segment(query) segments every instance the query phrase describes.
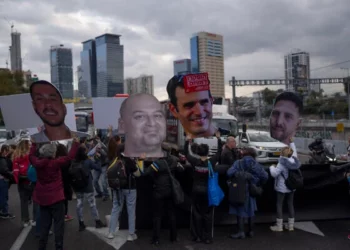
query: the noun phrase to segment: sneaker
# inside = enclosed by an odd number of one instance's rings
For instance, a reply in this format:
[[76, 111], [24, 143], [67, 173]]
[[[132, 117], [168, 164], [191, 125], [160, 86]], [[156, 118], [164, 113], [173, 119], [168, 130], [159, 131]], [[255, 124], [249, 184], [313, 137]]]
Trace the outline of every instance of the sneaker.
[[107, 234], [106, 238], [111, 239], [112, 239], [116, 236], [112, 233], [108, 233], [108, 236]]
[[23, 225], [24, 228], [28, 227], [30, 224], [29, 220], [28, 222], [24, 222]]
[[110, 197], [106, 196], [104, 197], [103, 197], [102, 201], [108, 201], [110, 199], [108, 198]]
[[135, 234], [129, 234], [127, 238], [127, 241], [133, 241], [137, 239], [137, 235]]
[[32, 220], [30, 222], [31, 226], [35, 227], [36, 225], [36, 221]]
[[65, 222], [66, 222], [70, 221], [74, 219], [73, 217], [69, 215], [65, 215]]
[[6, 214], [0, 213], [0, 218], [5, 219], [11, 219], [15, 218], [15, 216], [9, 213]]

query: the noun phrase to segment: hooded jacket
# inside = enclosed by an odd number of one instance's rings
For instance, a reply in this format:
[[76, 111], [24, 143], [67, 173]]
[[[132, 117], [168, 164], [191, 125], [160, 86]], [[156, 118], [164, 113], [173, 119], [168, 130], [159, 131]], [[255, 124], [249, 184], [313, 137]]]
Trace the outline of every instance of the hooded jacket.
[[272, 177], [275, 178], [275, 186], [274, 184], [275, 191], [283, 193], [288, 193], [293, 192], [287, 188], [285, 184], [285, 181], [288, 177], [288, 171], [291, 170], [300, 168], [301, 165], [299, 160], [294, 156], [293, 156], [289, 158], [281, 156], [278, 163], [276, 167], [272, 166], [270, 168], [270, 172]]
[[43, 158], [36, 156], [36, 152], [37, 148], [35, 143], [33, 143], [30, 151], [29, 158], [32, 165], [36, 168], [37, 176], [37, 182], [34, 191], [33, 196], [33, 200], [37, 203], [42, 206], [48, 206], [56, 203], [65, 199], [64, 192], [62, 177], [61, 167], [65, 167], [74, 159], [80, 143], [74, 142], [67, 156], [60, 157], [56, 158]]
[[30, 163], [29, 160], [29, 154], [13, 159], [13, 173], [15, 181], [18, 185], [20, 181], [21, 183], [22, 184], [28, 184], [30, 183], [28, 179], [27, 178], [27, 174]]

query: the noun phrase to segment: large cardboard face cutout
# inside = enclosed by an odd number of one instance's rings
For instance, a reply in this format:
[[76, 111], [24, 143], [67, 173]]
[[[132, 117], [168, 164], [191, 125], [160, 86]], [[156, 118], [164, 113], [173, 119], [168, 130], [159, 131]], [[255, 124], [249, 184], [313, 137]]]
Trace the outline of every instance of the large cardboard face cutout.
[[118, 121], [118, 134], [125, 135], [125, 148], [124, 155], [130, 157], [139, 157], [144, 154], [148, 158], [153, 158], [164, 157], [165, 155], [162, 149], [162, 144], [166, 137], [166, 120], [163, 106], [161, 104], [155, 97], [149, 94], [136, 94], [130, 96], [124, 100], [120, 107], [120, 117]]
[[287, 145], [290, 143], [290, 138], [294, 137], [301, 123], [301, 114], [303, 107], [303, 103], [301, 98], [296, 94], [292, 92], [283, 92], [276, 97], [270, 117], [270, 131], [271, 137]]
[[173, 116], [179, 120], [186, 134], [190, 135], [193, 138], [214, 136], [216, 129], [212, 123], [212, 118], [213, 114], [212, 111], [213, 99], [210, 94], [209, 79], [207, 73], [195, 74], [181, 75], [173, 77], [168, 83], [167, 89], [170, 101], [169, 105], [169, 109]]
[[27, 130], [31, 135], [33, 140], [37, 143], [46, 143], [51, 141], [70, 140], [74, 134], [79, 137], [87, 137], [88, 134], [76, 131], [76, 126], [74, 110], [74, 104], [64, 104], [60, 93], [55, 86], [48, 82], [44, 81], [39, 81], [34, 83], [33, 83], [30, 89], [31, 94], [26, 94], [6, 96], [1, 96], [0, 99], [1, 110], [4, 118], [5, 126], [7, 130]]

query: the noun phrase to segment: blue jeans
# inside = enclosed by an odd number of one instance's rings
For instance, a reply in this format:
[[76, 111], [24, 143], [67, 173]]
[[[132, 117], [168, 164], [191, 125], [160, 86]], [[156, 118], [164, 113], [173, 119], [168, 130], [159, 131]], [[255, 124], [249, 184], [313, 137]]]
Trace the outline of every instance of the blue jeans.
[[[106, 175], [107, 170], [107, 166], [102, 166], [102, 170], [101, 172], [94, 170], [93, 174], [93, 178], [94, 186], [95, 189], [99, 196], [100, 195], [105, 197], [109, 197], [109, 194], [107, 182], [107, 173]], [[100, 183], [99, 185], [99, 180], [102, 175], [102, 185], [103, 193], [101, 190]]]
[[113, 190], [113, 205], [111, 213], [110, 223], [109, 230], [110, 233], [114, 233], [116, 229], [119, 225], [119, 218], [120, 214], [123, 210], [124, 200], [126, 200], [126, 203], [128, 215], [128, 226], [129, 234], [134, 234], [135, 232], [136, 212], [135, 214], [136, 207], [136, 203], [137, 193], [136, 189], [123, 189], [121, 190]]
[[4, 179], [0, 179], [0, 213], [4, 214], [4, 215], [8, 214], [8, 195], [9, 183]]

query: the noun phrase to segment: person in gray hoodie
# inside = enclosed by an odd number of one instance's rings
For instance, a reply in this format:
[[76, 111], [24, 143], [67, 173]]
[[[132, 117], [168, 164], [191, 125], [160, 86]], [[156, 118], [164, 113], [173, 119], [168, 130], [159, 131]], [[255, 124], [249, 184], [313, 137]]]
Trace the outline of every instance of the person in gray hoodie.
[[287, 230], [292, 231], [294, 230], [294, 220], [295, 216], [294, 207], [294, 196], [295, 190], [289, 190], [286, 185], [285, 181], [288, 177], [288, 171], [291, 170], [300, 168], [301, 164], [295, 155], [295, 153], [292, 147], [286, 147], [282, 149], [280, 158], [277, 166], [270, 166], [270, 173], [273, 178], [275, 178], [275, 183], [274, 187], [277, 194], [277, 203], [276, 201], [277, 212], [276, 225], [270, 227], [271, 230], [277, 232], [283, 232], [283, 205], [285, 196], [287, 200], [289, 214], [288, 223], [286, 227]]

